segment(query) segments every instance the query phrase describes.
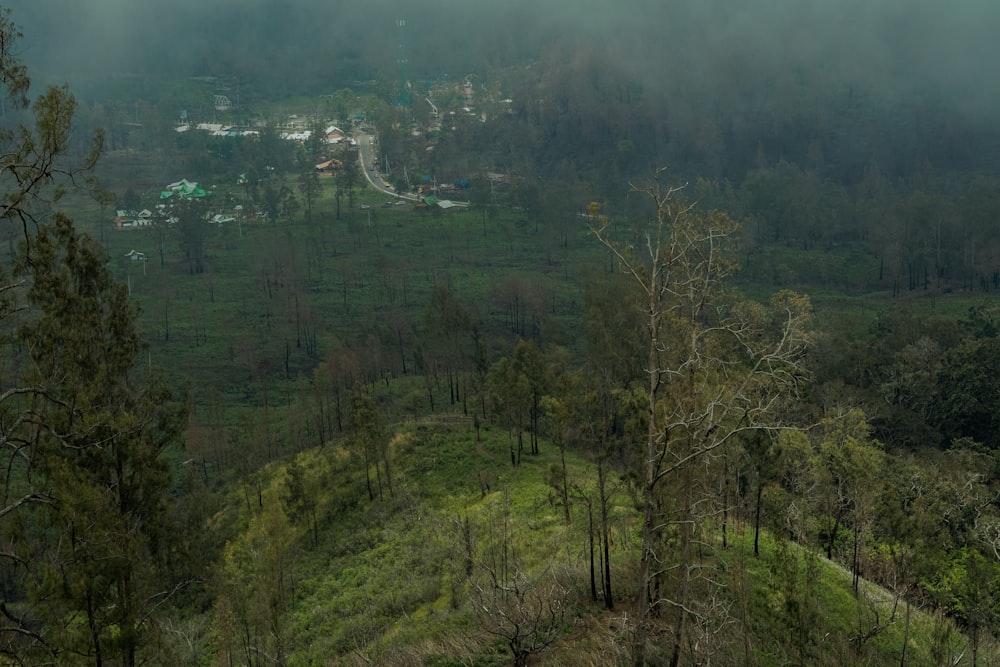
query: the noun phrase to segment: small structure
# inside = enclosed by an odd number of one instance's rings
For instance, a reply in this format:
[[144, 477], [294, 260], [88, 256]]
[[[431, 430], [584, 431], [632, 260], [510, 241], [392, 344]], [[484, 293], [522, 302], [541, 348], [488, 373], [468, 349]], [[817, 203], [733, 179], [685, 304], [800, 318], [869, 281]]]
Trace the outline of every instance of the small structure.
[[199, 187], [196, 182], [192, 182], [182, 179], [183, 180], [168, 185], [165, 190], [161, 192], [160, 199], [168, 199], [175, 196], [180, 199], [202, 198], [211, 194], [211, 192]]
[[134, 217], [132, 213], [126, 210], [121, 209], [116, 211], [115, 226], [120, 229], [127, 227], [131, 227], [134, 219]]
[[280, 137], [286, 140], [292, 141], [307, 142], [313, 134], [311, 130], [300, 131], [283, 133]]
[[336, 126], [332, 125], [325, 129], [324, 131], [326, 143], [332, 145], [338, 144], [346, 138], [346, 133]]
[[315, 171], [322, 173], [327, 173], [338, 170], [342, 168], [342, 161], [335, 159], [330, 159], [315, 165]]
[[146, 257], [145, 253], [140, 252], [133, 249], [124, 255], [132, 261], [139, 261], [144, 262], [146, 261]]
[[117, 210], [115, 220], [115, 227], [120, 230], [148, 227], [152, 225], [152, 213], [147, 210], [137, 213], [133, 211]]

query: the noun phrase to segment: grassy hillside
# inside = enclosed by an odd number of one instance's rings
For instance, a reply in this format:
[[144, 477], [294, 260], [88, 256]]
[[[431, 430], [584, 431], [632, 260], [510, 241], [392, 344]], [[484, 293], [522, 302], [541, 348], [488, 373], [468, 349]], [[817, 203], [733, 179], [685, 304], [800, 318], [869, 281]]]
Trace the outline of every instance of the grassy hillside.
[[[252, 654], [286, 655], [288, 665], [512, 665], [509, 620], [522, 620], [520, 642], [541, 641], [531, 665], [627, 665], [637, 583], [633, 575], [638, 557], [637, 517], [625, 486], [617, 483], [611, 510], [613, 610], [589, 596], [586, 505], [574, 502], [568, 526], [554, 488], [546, 481], [560, 460], [558, 450], [548, 443], [517, 467], [510, 466], [508, 432], [484, 428], [478, 441], [472, 423], [458, 416], [396, 426], [391, 433], [392, 494], [382, 478], [382, 497], [369, 498], [358, 450], [349, 440], [305, 452], [285, 463], [270, 466], [257, 477], [231, 490], [225, 507], [212, 520], [211, 529], [228, 538], [212, 621], [216, 629], [202, 636], [201, 657], [219, 665]], [[796, 545], [763, 535], [759, 559], [752, 555], [752, 529], [737, 521], [723, 550], [717, 526], [708, 526], [699, 559], [709, 604], [700, 610], [684, 654], [723, 665], [900, 665], [902, 646], [907, 645], [906, 665], [972, 664], [967, 641], [947, 619], [911, 607], [908, 632], [906, 602], [888, 591], [863, 583], [855, 596], [849, 572]], [[568, 475], [582, 497], [594, 494], [595, 468], [582, 458], [567, 456]], [[663, 661], [669, 659], [669, 609], [654, 629], [653, 643]], [[979, 664], [992, 664], [981, 650]]]

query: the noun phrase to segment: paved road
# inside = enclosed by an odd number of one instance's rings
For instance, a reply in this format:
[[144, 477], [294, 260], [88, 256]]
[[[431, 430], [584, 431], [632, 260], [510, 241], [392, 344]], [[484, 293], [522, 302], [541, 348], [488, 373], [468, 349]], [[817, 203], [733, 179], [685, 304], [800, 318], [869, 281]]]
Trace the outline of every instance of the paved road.
[[[390, 196], [413, 202], [420, 202], [420, 197], [409, 194], [399, 194], [383, 180], [379, 172], [374, 165], [375, 148], [373, 144], [373, 135], [359, 131], [353, 135], [359, 146], [359, 157], [361, 169], [366, 179], [373, 188]], [[453, 204], [460, 207], [466, 207], [469, 203], [458, 201]]]
[[383, 180], [379, 172], [374, 166], [374, 158], [373, 135], [358, 131], [353, 135], [359, 146], [359, 156], [361, 169], [370, 185], [377, 190], [391, 196], [415, 202], [419, 201], [417, 197], [405, 194], [399, 194]]

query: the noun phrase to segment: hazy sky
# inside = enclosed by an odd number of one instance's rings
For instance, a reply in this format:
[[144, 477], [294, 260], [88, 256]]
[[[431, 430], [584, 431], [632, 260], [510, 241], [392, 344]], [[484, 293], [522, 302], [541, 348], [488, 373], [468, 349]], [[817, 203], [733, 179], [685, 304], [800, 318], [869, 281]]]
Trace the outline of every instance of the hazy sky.
[[[877, 87], [939, 89], [945, 94], [995, 100], [998, 83], [993, 70], [1000, 54], [996, 32], [1000, 24], [1000, 2], [993, 0], [728, 0], [495, 0], [487, 6], [473, 0], [367, 0], [360, 2], [325, 0], [0, 0], [24, 31], [23, 56], [39, 77], [71, 81], [82, 73], [98, 77], [121, 72], [142, 73], [152, 67], [175, 66], [187, 75], [204, 53], [267, 51], [268, 57], [304, 58], [314, 42], [336, 42], [360, 57], [394, 62], [393, 52], [364, 50], [374, 44], [394, 43], [394, 20], [404, 16], [412, 28], [407, 33], [412, 69], [429, 71], [476, 58], [479, 45], [495, 48], [524, 36], [517, 49], [541, 51], [550, 38], [581, 39], [649, 86], [682, 70], [689, 76], [710, 78], [735, 66], [808, 78], [815, 71]], [[454, 42], [458, 53], [449, 50], [443, 42]]]

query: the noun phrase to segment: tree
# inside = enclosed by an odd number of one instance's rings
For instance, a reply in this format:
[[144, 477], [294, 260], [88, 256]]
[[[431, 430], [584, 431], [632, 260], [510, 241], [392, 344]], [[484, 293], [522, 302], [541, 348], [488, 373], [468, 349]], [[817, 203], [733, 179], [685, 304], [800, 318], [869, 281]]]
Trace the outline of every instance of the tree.
[[288, 213], [289, 200], [292, 199], [292, 194], [290, 189], [283, 185], [279, 188], [275, 188], [272, 184], [268, 183], [265, 186], [261, 194], [263, 208], [270, 222], [275, 224], [282, 213]]
[[[557, 490], [564, 508], [564, 520], [570, 524], [570, 499], [586, 505], [588, 518], [588, 545], [590, 573], [591, 599], [596, 602], [598, 598], [597, 581], [598, 557], [602, 566], [600, 570], [601, 590], [605, 608], [612, 609], [613, 603], [610, 563], [610, 507], [615, 485], [610, 480], [610, 455], [615, 443], [611, 425], [615, 419], [615, 399], [599, 380], [583, 372], [561, 368], [557, 365], [553, 385], [556, 390], [554, 394], [543, 397], [542, 404], [553, 442], [560, 448], [560, 464], [552, 466], [548, 479], [550, 485]], [[571, 445], [593, 457], [597, 481], [570, 480], [566, 465], [565, 450]], [[594, 551], [600, 549], [599, 557]]]
[[978, 653], [987, 633], [996, 627], [996, 621], [1000, 611], [1000, 566], [974, 549], [961, 549], [954, 556], [949, 566], [941, 575], [940, 579], [931, 583], [929, 587], [970, 637], [972, 645], [972, 667], [978, 666]]
[[524, 376], [529, 393], [528, 414], [531, 452], [534, 456], [539, 454], [538, 438], [542, 411], [541, 401], [547, 389], [548, 382], [547, 365], [541, 351], [535, 343], [530, 341], [519, 340], [515, 346], [513, 357], [513, 362], [518, 373]]
[[879, 493], [878, 480], [882, 465], [881, 451], [869, 439], [870, 429], [859, 410], [854, 410], [845, 415], [827, 419], [820, 424], [822, 435], [818, 450], [826, 475], [825, 493], [821, 494], [825, 501], [825, 513], [828, 522], [826, 552], [828, 558], [832, 558], [841, 523], [849, 520], [852, 533], [851, 555], [852, 584], [856, 595], [859, 591], [861, 537], [870, 525]]
[[566, 627], [570, 612], [570, 589], [558, 571], [550, 567], [537, 574], [528, 573], [521, 565], [515, 551], [517, 535], [511, 523], [509, 495], [505, 492], [499, 507], [490, 512], [485, 543], [478, 559], [478, 572], [471, 580], [473, 609], [480, 620], [480, 626], [484, 631], [505, 641], [510, 649], [515, 667], [526, 667], [532, 655], [538, 654], [558, 639]]
[[[50, 86], [32, 102], [29, 98], [30, 78], [16, 55], [19, 33], [7, 10], [0, 10], [0, 81], [6, 89], [6, 118], [29, 118], [28, 124], [0, 128], [0, 220], [19, 227], [24, 240], [19, 261], [12, 271], [0, 268], [0, 335], [11, 351], [24, 351], [0, 396], [0, 454], [4, 471], [0, 516], [5, 543], [0, 559], [19, 573], [0, 601], [0, 651], [14, 661], [71, 661], [74, 655], [91, 655], [91, 663], [110, 651], [128, 665], [154, 627], [152, 610], [142, 604], [163, 602], [165, 591], [148, 589], [155, 560], [147, 559], [150, 534], [162, 531], [163, 469], [154, 452], [173, 430], [168, 400], [155, 385], [134, 384], [126, 378], [137, 349], [133, 311], [126, 306], [123, 291], [111, 281], [103, 254], [87, 239], [77, 235], [68, 219], [52, 211], [66, 193], [75, 188], [97, 188], [90, 171], [100, 156], [104, 135], [96, 131], [87, 149], [77, 150], [73, 130], [76, 102], [66, 87]], [[14, 336], [10, 316], [19, 311], [27, 324]], [[86, 618], [88, 623], [66, 625], [66, 618]]]
[[320, 429], [321, 433], [343, 432], [345, 411], [342, 400], [351, 388], [360, 382], [360, 369], [356, 354], [346, 349], [335, 349], [328, 352], [324, 360], [318, 364], [313, 373], [313, 383], [316, 389], [320, 415], [325, 416]]
[[487, 221], [493, 222], [496, 219], [498, 212], [495, 199], [492, 181], [485, 178], [474, 178], [469, 191], [469, 201], [472, 208], [481, 212], [483, 236], [486, 236], [487, 226]]
[[435, 283], [424, 311], [425, 334], [424, 338], [426, 350], [434, 356], [425, 359], [425, 367], [432, 365], [430, 369], [436, 380], [437, 371], [441, 370], [445, 373], [448, 384], [450, 403], [464, 402], [467, 391], [463, 394], [461, 383], [461, 372], [469, 358], [469, 345], [470, 339], [466, 337], [473, 331], [473, 319], [470, 313], [445, 284]]
[[140, 205], [140, 197], [132, 188], [128, 188], [122, 196], [118, 203], [120, 207], [129, 211], [137, 211]]
[[226, 545], [216, 587], [215, 622], [220, 638], [220, 651], [224, 653], [228, 664], [236, 664], [237, 658], [250, 667], [268, 664], [284, 667], [287, 663], [288, 631], [285, 626], [287, 611], [292, 601], [293, 587], [292, 570], [297, 534], [278, 502], [268, 502], [266, 507], [255, 513], [245, 534]]
[[99, 131], [94, 134], [89, 150], [81, 155], [74, 155], [72, 123], [76, 109], [76, 101], [66, 87], [51, 86], [33, 102], [29, 102], [30, 81], [26, 67], [17, 59], [17, 41], [21, 34], [10, 18], [9, 10], [0, 9], [0, 81], [6, 89], [8, 101], [13, 110], [30, 110], [35, 125], [0, 129], [0, 178], [4, 194], [0, 204], [0, 220], [9, 220], [19, 223], [27, 236], [31, 229], [68, 190], [66, 184], [80, 186], [95, 183], [88, 174], [98, 160], [105, 136]]
[[193, 275], [203, 273], [205, 269], [205, 242], [210, 226], [205, 217], [206, 210], [199, 200], [192, 199], [184, 199], [176, 203], [172, 210], [176, 218], [175, 227], [179, 244], [188, 266], [189, 273]]
[[969, 338], [945, 354], [938, 377], [938, 389], [931, 414], [935, 414], [947, 443], [963, 436], [984, 443], [995, 443], [1000, 435], [1000, 400], [993, 389], [997, 374], [1000, 370], [1000, 337]]
[[341, 187], [347, 192], [349, 209], [353, 209], [354, 205], [355, 189], [361, 180], [361, 173], [356, 152], [349, 152], [343, 156], [341, 172], [337, 178], [338, 188]]
[[516, 434], [516, 452], [512, 443], [510, 449], [511, 465], [520, 465], [523, 448], [523, 433], [528, 426], [531, 406], [531, 389], [528, 379], [508, 357], [503, 357], [490, 367], [487, 382], [494, 409], [502, 418], [508, 429]]
[[320, 194], [322, 189], [318, 174], [314, 168], [308, 166], [300, 174], [298, 178], [298, 189], [305, 202], [305, 209], [307, 220], [312, 221], [313, 211], [313, 205]]
[[[351, 422], [355, 435], [357, 447], [361, 450], [366, 479], [366, 486], [370, 500], [375, 500], [376, 494], [381, 501], [384, 497], [384, 488], [388, 490], [390, 496], [394, 495], [389, 453], [389, 443], [382, 420], [372, 397], [361, 384], [354, 388], [351, 397]], [[371, 470], [374, 465], [377, 486], [373, 489], [371, 477]]]
[[502, 358], [490, 369], [488, 381], [496, 407], [507, 423], [517, 433], [518, 445], [516, 463], [520, 463], [520, 455], [523, 448], [523, 432], [528, 431], [529, 435], [530, 453], [535, 455], [539, 454], [538, 443], [538, 434], [542, 413], [542, 400], [545, 393], [547, 381], [546, 364], [541, 352], [533, 342], [518, 340], [511, 356]]
[[615, 387], [624, 388], [629, 387], [643, 376], [643, 351], [642, 347], [643, 313], [638, 309], [621, 307], [629, 302], [632, 286], [617, 270], [600, 271], [595, 269], [584, 271], [584, 310], [588, 361], [596, 369]]
[[298, 463], [297, 459], [293, 459], [286, 468], [287, 475], [280, 495], [285, 513], [294, 524], [305, 523], [314, 547], [319, 544], [319, 531], [317, 513], [317, 500], [318, 490], [312, 480]]
[[[641, 499], [642, 545], [639, 570], [641, 596], [632, 663], [646, 664], [649, 619], [665, 607], [676, 609], [671, 665], [680, 663], [693, 581], [694, 505], [698, 479], [695, 467], [745, 432], [778, 429], [782, 423], [781, 404], [804, 376], [803, 355], [808, 340], [805, 330], [811, 314], [807, 298], [785, 291], [774, 295], [769, 308], [736, 300], [725, 283], [735, 270], [735, 222], [719, 211], [699, 213], [681, 199], [681, 188], [661, 185], [662, 169], [656, 171], [652, 186], [636, 191], [649, 199], [656, 217], [648, 228], [635, 231], [632, 244], [611, 240], [611, 222], [594, 204], [590, 208], [591, 231], [637, 288], [631, 306], [644, 312], [646, 356], [645, 418], [646, 436], [637, 477]], [[676, 562], [663, 562], [666, 527], [671, 525]], [[672, 587], [663, 586], [667, 571], [677, 573]], [[663, 516], [668, 507], [673, 508], [669, 520]]]
[[[19, 466], [18, 484], [43, 502], [21, 506], [12, 523], [21, 553], [6, 555], [24, 568], [22, 596], [29, 612], [20, 618], [39, 628], [36, 647], [67, 665], [81, 655], [91, 664], [136, 665], [157, 629], [157, 610], [184, 586], [168, 575], [174, 530], [168, 518], [169, 471], [164, 453], [179, 438], [184, 408], [155, 379], [134, 377], [133, 368], [143, 345], [135, 327], [136, 309], [129, 303], [125, 286], [113, 282], [104, 252], [89, 237], [78, 235], [69, 219], [57, 213], [54, 226], [40, 225], [31, 245], [24, 244], [23, 262], [33, 281], [26, 298], [34, 310], [18, 335], [26, 351], [25, 385], [37, 388], [23, 405], [22, 419], [10, 424], [21, 451], [11, 464]], [[78, 617], [84, 622], [67, 624], [68, 617]]]
[[311, 124], [309, 136], [303, 147], [306, 156], [302, 161], [305, 167], [312, 166], [306, 163], [318, 161], [323, 157], [327, 148], [326, 135], [326, 129], [323, 123], [318, 119], [314, 119]]

